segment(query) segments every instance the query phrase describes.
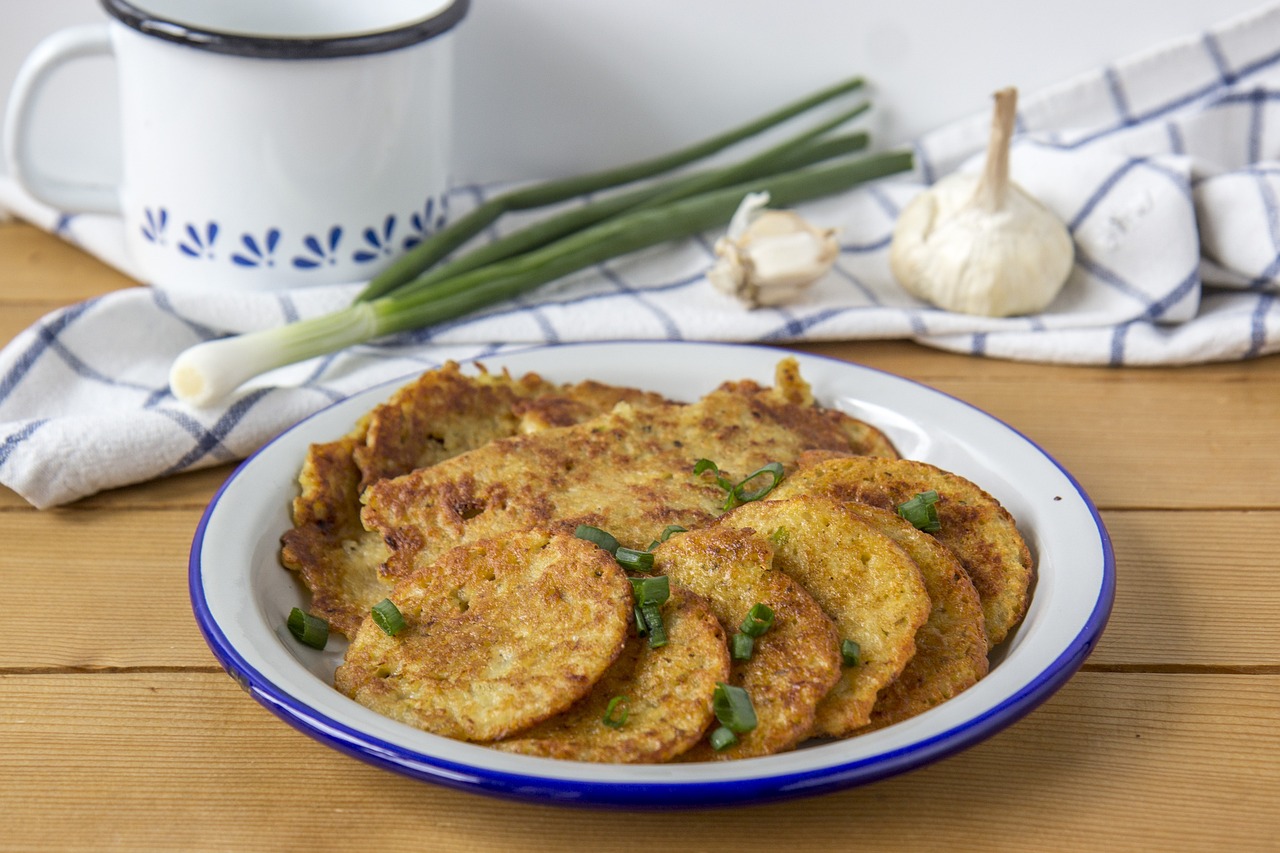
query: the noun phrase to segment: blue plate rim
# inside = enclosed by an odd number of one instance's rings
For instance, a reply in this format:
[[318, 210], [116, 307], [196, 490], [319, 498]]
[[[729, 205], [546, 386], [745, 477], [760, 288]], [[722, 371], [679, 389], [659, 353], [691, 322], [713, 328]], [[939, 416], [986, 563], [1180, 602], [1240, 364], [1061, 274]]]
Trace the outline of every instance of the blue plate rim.
[[[555, 778], [476, 767], [417, 752], [373, 736], [322, 713], [286, 693], [244, 659], [219, 626], [210, 609], [203, 587], [201, 555], [207, 528], [225, 493], [257, 457], [285, 435], [343, 400], [338, 401], [290, 426], [243, 460], [211, 498], [194, 533], [188, 564], [188, 585], [193, 612], [204, 639], [222, 666], [249, 695], [287, 724], [334, 749], [371, 764], [421, 780], [486, 795], [547, 804], [625, 808], [707, 808], [767, 802], [821, 794], [880, 781], [948, 757], [982, 741], [1024, 717], [1050, 697], [1080, 669], [1103, 632], [1115, 601], [1115, 552], [1099, 510], [1074, 475], [1025, 434], [971, 403], [918, 381], [883, 370], [824, 355], [803, 352], [804, 357], [877, 373], [950, 399], [995, 422], [1022, 439], [1065, 477], [1092, 517], [1103, 556], [1099, 594], [1082, 628], [1064, 650], [1025, 686], [985, 712], [933, 736], [890, 751], [849, 762], [801, 771], [727, 780], [629, 783]], [[571, 343], [531, 347], [470, 359], [466, 362], [573, 346], [646, 345], [707, 347], [763, 350], [784, 355], [789, 351], [749, 344], [655, 341], [614, 341]], [[410, 374], [366, 389], [391, 387], [417, 374]]]

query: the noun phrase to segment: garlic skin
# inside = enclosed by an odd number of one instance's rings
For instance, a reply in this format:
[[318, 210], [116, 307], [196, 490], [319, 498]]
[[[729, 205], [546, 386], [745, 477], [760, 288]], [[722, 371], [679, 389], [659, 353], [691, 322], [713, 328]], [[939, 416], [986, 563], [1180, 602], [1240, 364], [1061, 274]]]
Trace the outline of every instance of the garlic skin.
[[713, 246], [718, 260], [707, 273], [707, 278], [716, 289], [735, 297], [751, 308], [780, 305], [794, 300], [810, 285], [830, 270], [839, 254], [839, 245], [835, 229], [817, 229], [794, 211], [767, 210], [768, 193], [752, 193], [744, 197], [732, 219], [726, 234]]
[[1007, 317], [1042, 311], [1058, 296], [1074, 265], [1074, 243], [1064, 224], [1039, 201], [1008, 179], [1008, 153], [1016, 109], [1016, 89], [1007, 89], [996, 93], [996, 107], [985, 169], [980, 175], [950, 174], [920, 194], [903, 209], [895, 225], [889, 257], [892, 272], [903, 288], [913, 295], [949, 311], [994, 317]]

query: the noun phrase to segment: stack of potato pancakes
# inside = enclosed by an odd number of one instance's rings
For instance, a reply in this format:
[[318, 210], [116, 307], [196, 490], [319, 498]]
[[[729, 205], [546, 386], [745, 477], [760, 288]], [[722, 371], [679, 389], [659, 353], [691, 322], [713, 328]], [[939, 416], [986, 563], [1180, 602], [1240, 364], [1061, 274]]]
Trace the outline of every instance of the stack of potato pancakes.
[[[310, 613], [350, 641], [334, 686], [360, 704], [424, 731], [523, 754], [599, 762], [709, 761], [788, 751], [812, 739], [850, 737], [906, 719], [954, 696], [987, 675], [989, 653], [1024, 616], [1033, 575], [1031, 555], [1010, 514], [974, 483], [925, 463], [901, 459], [887, 438], [872, 426], [816, 403], [793, 358], [779, 362], [773, 387], [731, 380], [692, 404], [590, 381], [568, 385], [446, 365], [402, 388], [337, 441], [312, 446], [301, 471], [292, 527], [283, 537], [282, 561], [311, 591]], [[928, 495], [932, 525], [913, 524], [897, 509]], [[370, 611], [389, 599], [404, 623], [392, 634]], [[746, 701], [748, 722], [725, 720], [725, 707]], [[614, 546], [581, 534], [589, 527], [608, 534]], [[655, 580], [663, 596], [646, 599]]]

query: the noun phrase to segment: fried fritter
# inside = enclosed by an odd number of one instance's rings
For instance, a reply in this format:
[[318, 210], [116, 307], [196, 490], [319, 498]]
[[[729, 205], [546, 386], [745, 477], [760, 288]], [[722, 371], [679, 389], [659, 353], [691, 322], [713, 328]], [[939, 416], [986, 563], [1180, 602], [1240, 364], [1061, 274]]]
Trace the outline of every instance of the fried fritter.
[[731, 759], [772, 754], [794, 748], [812, 733], [818, 704], [841, 677], [841, 662], [835, 625], [803, 587], [774, 565], [774, 550], [766, 538], [753, 531], [723, 525], [674, 535], [654, 550], [656, 571], [669, 577], [673, 585], [681, 585], [705, 597], [728, 635], [735, 631], [754, 604], [767, 604], [775, 613], [773, 626], [756, 641], [750, 660], [731, 660], [729, 682], [748, 691], [758, 720], [757, 728], [741, 735], [738, 743], [717, 753], [704, 739], [677, 760], [700, 761]]
[[771, 388], [765, 388], [750, 380], [723, 383], [708, 399], [728, 395], [747, 401], [748, 406], [735, 405], [716, 413], [722, 418], [719, 424], [721, 439], [730, 442], [738, 430], [749, 432], [765, 424], [789, 430], [803, 450], [836, 452], [846, 454], [899, 458], [897, 451], [885, 434], [869, 424], [834, 409], [818, 406], [810, 385], [802, 378], [796, 358], [788, 357], [780, 360], [775, 369], [775, 385]]
[[[632, 633], [623, 652], [586, 698], [568, 710], [511, 739], [495, 742], [491, 746], [504, 751], [569, 760], [620, 763], [663, 763], [686, 751], [702, 738], [713, 717], [712, 698], [716, 684], [729, 678], [729, 658], [724, 632], [705, 598], [673, 584], [670, 597], [661, 609], [668, 637], [667, 645], [651, 649], [647, 639]], [[625, 697], [626, 722], [615, 728], [602, 722], [614, 697]]]
[[392, 398], [369, 413], [365, 441], [354, 448], [353, 457], [361, 473], [360, 491], [381, 479], [395, 477], [434, 464], [502, 437], [545, 428], [571, 425], [608, 411], [624, 399], [635, 407], [664, 402], [661, 395], [588, 381], [572, 385], [553, 385], [532, 372], [513, 380], [507, 373], [491, 374], [481, 366], [476, 376], [463, 375], [458, 365], [451, 362], [399, 390]]
[[917, 494], [934, 489], [940, 497], [936, 505], [941, 530], [933, 536], [956, 554], [972, 581], [981, 600], [987, 637], [991, 647], [1000, 643], [1025, 614], [1033, 573], [1030, 551], [1010, 514], [996, 499], [966, 478], [920, 461], [862, 457], [828, 458], [794, 472], [772, 495], [777, 498], [810, 493], [877, 506], [891, 511]]
[[859, 644], [859, 664], [844, 668], [839, 681], [818, 705], [814, 734], [841, 737], [869, 724], [879, 691], [893, 682], [916, 653], [915, 635], [929, 616], [931, 604], [919, 566], [895, 541], [851, 511], [844, 502], [822, 496], [801, 496], [786, 500], [762, 501], [742, 505], [722, 517], [714, 527], [733, 526], [767, 536], [775, 550], [773, 564], [804, 587], [834, 622], [841, 641], [851, 640]]
[[428, 564], [450, 546], [533, 525], [571, 533], [581, 523], [605, 528], [627, 547], [643, 548], [670, 523], [691, 528], [708, 523], [722, 512], [726, 494], [710, 476], [696, 477], [691, 473], [698, 458], [712, 459], [727, 476], [742, 478], [773, 461], [790, 467], [802, 452], [814, 449], [892, 454], [894, 449], [878, 431], [838, 412], [817, 407], [802, 380], [790, 372], [795, 363], [788, 359], [779, 364], [779, 386], [765, 389], [753, 382], [728, 383], [695, 403], [646, 406], [642, 413], [624, 403], [608, 414], [582, 424], [506, 438], [401, 477], [374, 483], [364, 493], [363, 524], [381, 534], [392, 551], [381, 571], [388, 578], [402, 577]]
[[388, 551], [380, 536], [365, 531], [359, 520], [359, 472], [352, 458], [352, 450], [363, 439], [359, 428], [336, 442], [312, 445], [303, 465], [299, 478], [301, 490], [293, 505], [294, 527], [282, 535], [281, 563], [287, 568], [297, 572], [311, 593], [310, 613], [328, 620], [331, 630], [352, 637], [371, 606], [387, 596], [392, 586], [378, 576], [376, 569], [387, 557]]
[[378, 577], [377, 569], [389, 556], [381, 536], [361, 526], [359, 493], [371, 482], [433, 464], [504, 436], [578, 422], [610, 410], [621, 399], [639, 407], [663, 400], [655, 394], [588, 381], [570, 386], [553, 385], [532, 372], [514, 380], [507, 372], [491, 374], [481, 364], [476, 375], [463, 374], [458, 364], [450, 362], [438, 369], [426, 372], [363, 417], [351, 433], [335, 442], [312, 445], [299, 478], [301, 490], [293, 505], [294, 527], [282, 536], [282, 563], [298, 573], [312, 594], [311, 612], [329, 621], [331, 629], [351, 637], [372, 605], [386, 596], [392, 585]]
[[881, 691], [871, 714], [871, 729], [880, 728], [916, 715], [956, 695], [985, 676], [989, 669], [988, 650], [980, 599], [966, 572], [950, 550], [893, 512], [863, 504], [845, 503], [846, 507], [898, 543], [920, 568], [931, 602], [930, 618], [916, 633], [916, 653], [899, 677]]
[[659, 395], [630, 388], [609, 385], [589, 380], [563, 387], [555, 393], [541, 394], [518, 400], [512, 410], [520, 419], [518, 433], [523, 434], [581, 423], [613, 409], [618, 402], [626, 402], [634, 408], [641, 408], [670, 402]]
[[451, 550], [433, 568], [398, 583], [390, 596], [407, 625], [391, 637], [370, 617], [362, 623], [334, 676], [336, 689], [367, 707], [412, 726], [456, 739], [482, 742], [508, 737], [563, 711], [586, 695], [623, 650], [633, 610], [630, 582], [610, 554], [584, 540], [531, 530]]

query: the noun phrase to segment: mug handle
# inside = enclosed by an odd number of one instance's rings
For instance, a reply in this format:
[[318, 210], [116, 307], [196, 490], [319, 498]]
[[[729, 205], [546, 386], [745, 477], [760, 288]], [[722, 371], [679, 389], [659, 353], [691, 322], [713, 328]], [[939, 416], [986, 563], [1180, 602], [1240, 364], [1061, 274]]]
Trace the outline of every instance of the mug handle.
[[5, 118], [3, 147], [10, 174], [23, 189], [36, 199], [64, 212], [119, 213], [121, 209], [118, 187], [72, 182], [41, 174], [30, 157], [33, 147], [30, 133], [30, 121], [35, 105], [52, 73], [60, 66], [75, 59], [112, 54], [108, 25], [104, 23], [80, 25], [56, 32], [40, 42], [20, 68], [12, 90]]

